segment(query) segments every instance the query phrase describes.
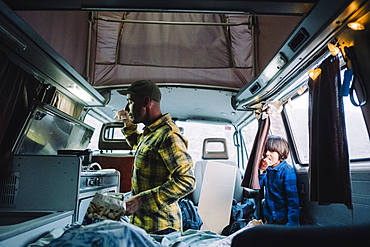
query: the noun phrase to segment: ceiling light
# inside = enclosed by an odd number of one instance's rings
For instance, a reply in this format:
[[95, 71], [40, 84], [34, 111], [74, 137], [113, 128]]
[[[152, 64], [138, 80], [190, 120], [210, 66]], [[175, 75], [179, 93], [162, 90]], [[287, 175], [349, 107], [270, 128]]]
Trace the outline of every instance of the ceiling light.
[[328, 43], [328, 48], [332, 56], [336, 56], [340, 53], [340, 49], [335, 45], [331, 43]]
[[96, 104], [96, 101], [94, 97], [85, 90], [80, 87], [76, 85], [72, 86], [67, 87], [67, 89], [73, 94], [84, 102], [89, 105], [93, 105]]
[[319, 68], [311, 70], [309, 70], [308, 73], [309, 76], [312, 80], [316, 80], [317, 78], [321, 73], [321, 69]]
[[357, 31], [360, 30], [364, 30], [365, 28], [363, 25], [358, 22], [351, 22], [346, 25], [353, 30]]

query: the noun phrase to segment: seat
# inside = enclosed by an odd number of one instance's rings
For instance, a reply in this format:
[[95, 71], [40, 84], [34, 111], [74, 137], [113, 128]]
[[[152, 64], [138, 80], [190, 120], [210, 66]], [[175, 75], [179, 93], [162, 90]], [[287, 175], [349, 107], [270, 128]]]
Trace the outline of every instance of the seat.
[[216, 232], [220, 234], [225, 227], [230, 224], [232, 207], [233, 203], [233, 198], [239, 202], [242, 202], [243, 198], [243, 188], [240, 186], [241, 182], [241, 173], [234, 161], [228, 160], [228, 155], [226, 142], [226, 138], [208, 138], [203, 141], [202, 160], [195, 163], [194, 174], [197, 181], [195, 191], [191, 194], [191, 198], [198, 207], [198, 211], [203, 223], [200, 229]]
[[[203, 140], [202, 156], [202, 160], [195, 162], [194, 170], [194, 174], [197, 182], [196, 187], [194, 191], [190, 196], [196, 206], [199, 204], [199, 199], [203, 183], [203, 180], [207, 165], [211, 162], [208, 161], [217, 161], [218, 163], [222, 163], [238, 167], [234, 161], [228, 160], [229, 159], [226, 140], [225, 138], [207, 138]], [[241, 186], [242, 176], [242, 172], [237, 168], [233, 198], [238, 202], [242, 202], [244, 198], [244, 190]], [[217, 150], [214, 150], [216, 146]]]

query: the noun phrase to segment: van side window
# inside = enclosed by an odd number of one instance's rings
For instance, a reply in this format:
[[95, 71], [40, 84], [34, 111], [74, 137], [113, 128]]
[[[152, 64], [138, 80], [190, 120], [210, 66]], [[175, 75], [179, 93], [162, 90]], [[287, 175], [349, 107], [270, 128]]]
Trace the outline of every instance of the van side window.
[[[243, 140], [245, 144], [247, 154], [246, 154], [244, 165], [244, 169], [246, 168], [250, 153], [251, 153], [255, 139], [258, 129], [258, 119], [256, 118], [252, 120], [252, 121], [242, 128], [241, 133], [242, 131]], [[285, 128], [281, 113], [275, 106], [271, 105], [270, 106], [269, 114], [270, 122], [270, 134], [281, 136], [287, 139], [286, 131]], [[290, 163], [290, 154], [288, 157]]]
[[[291, 103], [285, 106], [285, 111], [291, 130], [292, 136], [297, 152], [298, 159], [301, 164], [309, 164], [309, 146], [308, 123], [308, 115], [309, 93], [307, 92], [302, 95], [291, 100]], [[348, 97], [343, 97], [347, 136], [350, 158], [352, 160], [356, 160], [370, 158], [369, 156], [370, 144], [363, 116], [360, 108], [353, 106]]]
[[[251, 153], [253, 145], [258, 128], [258, 123], [257, 119], [252, 120], [249, 124], [242, 128], [241, 132], [244, 140], [247, 154], [246, 161], [244, 165], [245, 166], [247, 161], [250, 153]], [[244, 168], [245, 169], [246, 167], [244, 167]]]
[[292, 138], [295, 145], [295, 149], [297, 156], [299, 164], [309, 164], [309, 144], [308, 121], [308, 99], [309, 95], [306, 91], [306, 93], [302, 95], [291, 100], [289, 104], [285, 105], [285, 111], [290, 127]]

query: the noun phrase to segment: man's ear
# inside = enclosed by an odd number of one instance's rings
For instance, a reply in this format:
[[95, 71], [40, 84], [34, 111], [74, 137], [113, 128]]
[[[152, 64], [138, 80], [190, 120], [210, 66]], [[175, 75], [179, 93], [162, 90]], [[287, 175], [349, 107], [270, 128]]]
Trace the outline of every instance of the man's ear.
[[151, 102], [151, 98], [148, 96], [144, 96], [143, 101], [143, 107], [145, 107], [149, 106]]

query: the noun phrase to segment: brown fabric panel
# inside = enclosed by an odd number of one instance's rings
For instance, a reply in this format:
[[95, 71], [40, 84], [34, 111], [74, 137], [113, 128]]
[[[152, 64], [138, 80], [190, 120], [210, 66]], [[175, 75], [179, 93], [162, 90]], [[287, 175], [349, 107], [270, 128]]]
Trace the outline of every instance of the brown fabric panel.
[[[252, 80], [253, 57], [252, 56], [251, 33], [247, 26], [230, 27], [230, 33], [225, 27], [201, 26], [162, 25], [152, 24], [138, 24], [107, 22], [99, 20], [94, 27], [92, 52], [93, 66], [91, 70], [91, 77], [90, 84], [96, 87], [101, 87], [113, 85], [126, 85], [143, 78], [149, 78], [159, 83], [181, 83], [193, 85], [212, 85], [238, 89]], [[173, 14], [165, 13], [138, 13], [130, 12], [121, 16], [113, 12], [99, 12], [99, 17], [112, 19], [153, 20], [164, 21], [168, 20], [177, 21], [222, 22], [222, 15], [210, 15], [182, 13]], [[233, 15], [229, 17], [229, 22], [240, 22], [248, 21], [248, 15]], [[119, 53], [116, 58], [117, 42], [119, 42]], [[205, 44], [211, 44], [210, 48]]]
[[[121, 30], [123, 24], [118, 22], [96, 21], [96, 31], [97, 35], [96, 40], [96, 63], [100, 64], [115, 64], [117, 61], [117, 53]], [[118, 20], [123, 20], [126, 12], [98, 12], [96, 17], [102, 18]]]
[[[148, 24], [137, 24], [125, 23], [123, 26], [123, 31], [120, 43], [118, 58], [118, 63], [129, 65], [138, 65], [176, 67], [209, 68], [230, 67], [231, 55], [229, 54], [228, 43], [224, 27], [220, 26], [176, 25]], [[222, 19], [220, 15], [207, 15], [195, 13], [159, 13], [137, 12], [128, 12], [126, 18], [128, 20], [168, 21], [175, 22], [212, 22], [223, 23]]]
[[[234, 66], [237, 67], [252, 68], [254, 59], [252, 51], [253, 47], [253, 41], [252, 32], [247, 25], [242, 25], [238, 26], [230, 26], [230, 31], [231, 47], [234, 60]], [[249, 15], [228, 15], [229, 22], [234, 23], [249, 22]]]
[[85, 72], [88, 32], [88, 17], [89, 13], [86, 11], [17, 11], [16, 13], [42, 38], [70, 65], [83, 77]]
[[120, 192], [122, 193], [131, 191], [131, 181], [133, 165], [134, 156], [117, 156], [111, 155], [113, 156], [103, 155], [92, 156], [92, 161], [95, 162], [99, 163], [102, 168], [109, 169], [109, 168], [118, 170], [120, 173]]
[[257, 18], [256, 36], [257, 40], [257, 66], [256, 71], [258, 75], [267, 65], [270, 60], [274, 57], [281, 47], [280, 46], [288, 39], [290, 34], [293, 32], [295, 27], [300, 23], [303, 18], [302, 16], [280, 16], [258, 15]]
[[315, 80], [309, 79], [309, 137], [310, 159], [310, 200], [318, 202], [319, 204], [344, 203], [348, 208], [352, 208], [351, 190], [351, 186], [349, 166], [349, 158], [346, 133], [344, 117], [343, 101], [339, 95], [340, 83], [340, 74], [339, 61], [338, 57], [329, 56], [320, 66], [322, 70], [321, 75]]
[[190, 85], [202, 85], [219, 86], [227, 88], [239, 89], [252, 79], [252, 69], [197, 69], [175, 68], [154, 67], [138, 66], [129, 67], [131, 66], [109, 65], [95, 65], [95, 72], [94, 81], [90, 83], [95, 87], [118, 85], [129, 85], [134, 81], [145, 78], [149, 78], [157, 83], [182, 83]]
[[247, 166], [241, 186], [252, 189], [260, 189], [259, 176], [259, 165], [261, 160], [264, 153], [266, 141], [269, 133], [270, 127], [270, 118], [268, 117], [264, 119], [261, 117], [258, 121], [258, 129], [255, 138], [250, 156], [248, 161]]

